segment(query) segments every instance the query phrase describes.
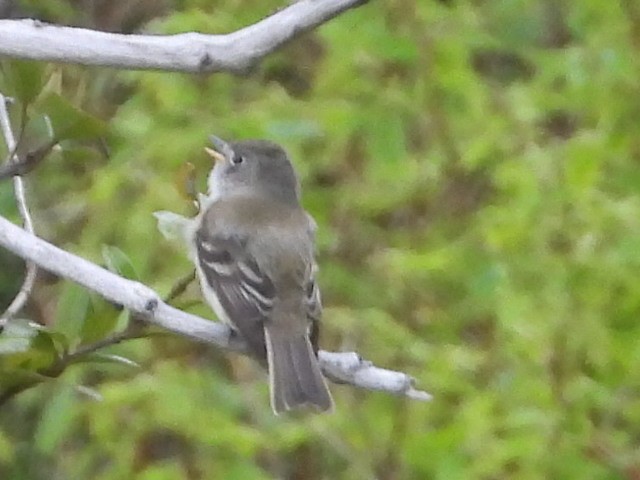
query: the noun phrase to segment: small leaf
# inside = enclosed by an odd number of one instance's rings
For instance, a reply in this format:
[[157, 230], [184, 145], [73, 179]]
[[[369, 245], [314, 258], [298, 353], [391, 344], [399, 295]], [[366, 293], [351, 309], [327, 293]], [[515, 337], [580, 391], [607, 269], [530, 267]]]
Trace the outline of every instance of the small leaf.
[[63, 333], [55, 331], [47, 331], [47, 333], [50, 337], [56, 347], [56, 350], [60, 353], [66, 352], [69, 350], [70, 344], [68, 339]]
[[88, 397], [92, 400], [100, 402], [104, 401], [104, 397], [96, 390], [92, 388], [81, 385], [77, 385], [75, 388], [77, 392], [82, 394]]
[[90, 295], [85, 289], [71, 282], [67, 282], [64, 286], [58, 302], [55, 320], [55, 331], [59, 332], [65, 336], [69, 343], [74, 344], [78, 341], [89, 310]]
[[47, 454], [53, 452], [59, 444], [65, 437], [67, 433], [72, 426], [75, 415], [73, 389], [65, 385], [55, 391], [48, 401], [41, 415], [34, 437], [34, 444], [39, 451]]
[[58, 352], [54, 342], [48, 331], [44, 330], [40, 330], [32, 343], [32, 347], [28, 353], [29, 355], [28, 361], [24, 362], [23, 365], [34, 370], [37, 370], [51, 366], [54, 361], [58, 358]]
[[34, 322], [30, 322], [30, 326], [34, 329], [40, 334], [45, 335], [50, 338], [57, 351], [62, 352], [68, 351], [69, 347], [69, 342], [66, 336], [59, 332], [50, 330], [49, 328], [43, 325], [38, 324]]
[[108, 269], [114, 273], [118, 274], [126, 278], [137, 280], [139, 279], [138, 275], [130, 259], [122, 250], [115, 246], [103, 245], [102, 250], [102, 256]]
[[8, 94], [16, 97], [25, 105], [30, 103], [39, 95], [43, 88], [45, 76], [44, 74], [45, 68], [45, 64], [41, 62], [26, 60], [13, 60], [4, 63], [2, 70], [8, 80]]
[[46, 378], [35, 371], [23, 368], [13, 366], [11, 361], [6, 361], [7, 357], [2, 357], [0, 360], [0, 385], [5, 389], [7, 389], [19, 385], [34, 385], [44, 380]]
[[94, 295], [90, 295], [90, 308], [91, 314], [83, 324], [81, 329], [80, 336], [82, 343], [91, 343], [99, 340], [114, 332], [120, 328], [119, 321], [122, 314], [128, 314], [128, 310], [124, 310], [118, 313], [114, 311], [113, 305], [106, 302], [101, 298]]
[[78, 140], [91, 139], [102, 135], [106, 130], [106, 124], [101, 120], [85, 112], [78, 109], [65, 99], [59, 95], [54, 93], [49, 93], [40, 103], [40, 109], [49, 116], [53, 127], [54, 137], [60, 140], [65, 139], [71, 139]]
[[21, 319], [11, 319], [5, 326], [0, 336], [0, 355], [8, 355], [27, 351], [31, 346], [33, 339], [38, 335], [38, 329], [34, 328], [29, 320]]
[[114, 323], [113, 331], [119, 331], [124, 330], [128, 326], [131, 319], [131, 312], [128, 310], [122, 310], [117, 317]]
[[85, 363], [115, 363], [129, 367], [140, 368], [140, 365], [136, 362], [132, 360], [122, 356], [113, 354], [108, 354], [96, 352], [89, 355], [83, 357], [82, 362]]
[[17, 370], [30, 371], [34, 373], [42, 369], [49, 368], [58, 357], [58, 352], [52, 339], [47, 331], [34, 329], [36, 335], [32, 338], [28, 349], [22, 351], [9, 354], [3, 357], [2, 368], [3, 371]]

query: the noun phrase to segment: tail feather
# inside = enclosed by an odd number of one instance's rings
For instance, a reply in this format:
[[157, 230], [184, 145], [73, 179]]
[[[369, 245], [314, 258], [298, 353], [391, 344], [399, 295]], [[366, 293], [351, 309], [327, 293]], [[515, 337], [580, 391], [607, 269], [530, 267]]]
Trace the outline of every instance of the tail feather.
[[322, 411], [332, 410], [333, 406], [333, 401], [310, 342], [306, 335], [292, 336], [290, 332], [279, 332], [266, 328], [265, 337], [267, 348], [270, 380], [271, 398], [271, 405], [276, 414], [289, 410], [309, 405], [313, 406]]

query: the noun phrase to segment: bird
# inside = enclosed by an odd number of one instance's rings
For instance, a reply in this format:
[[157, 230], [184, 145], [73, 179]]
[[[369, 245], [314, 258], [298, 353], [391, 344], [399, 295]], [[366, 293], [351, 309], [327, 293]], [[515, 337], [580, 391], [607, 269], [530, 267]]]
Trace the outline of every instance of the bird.
[[206, 147], [205, 151], [215, 162], [208, 179], [208, 193], [203, 199], [193, 239], [197, 274], [204, 298], [220, 320], [227, 324], [244, 339], [252, 356], [268, 369], [271, 406], [275, 414], [306, 407], [323, 412], [333, 411], [334, 403], [317, 358], [319, 324], [322, 312], [320, 292], [316, 278], [318, 268], [315, 259], [315, 220], [302, 208], [300, 183], [286, 151], [275, 143], [265, 140], [247, 140], [227, 142], [213, 135], [209, 137], [213, 148]]

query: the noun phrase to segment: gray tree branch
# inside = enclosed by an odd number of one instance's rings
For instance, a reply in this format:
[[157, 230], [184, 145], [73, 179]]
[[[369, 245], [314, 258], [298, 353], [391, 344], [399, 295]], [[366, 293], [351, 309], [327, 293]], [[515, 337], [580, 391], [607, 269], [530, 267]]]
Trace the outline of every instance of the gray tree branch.
[[[207, 320], [174, 308], [162, 301], [158, 294], [150, 288], [138, 282], [123, 278], [82, 258], [60, 249], [17, 226], [0, 216], [0, 245], [17, 255], [35, 263], [40, 267], [77, 283], [128, 309], [150, 323], [186, 337], [199, 341], [213, 344], [225, 349], [242, 352], [247, 351], [244, 342], [225, 325]], [[413, 388], [414, 380], [407, 374], [376, 367], [353, 352], [332, 352], [320, 351], [319, 356], [322, 369], [328, 378], [339, 383], [344, 383], [365, 389], [382, 391], [423, 401], [428, 400], [432, 397], [428, 393]]]
[[368, 0], [300, 0], [255, 24], [228, 34], [210, 35], [192, 32], [174, 35], [132, 35], [109, 33], [85, 29], [46, 24], [36, 20], [0, 20], [0, 55], [26, 59], [113, 67], [126, 69], [159, 70], [208, 73], [221, 71], [242, 72], [285, 43], [333, 18], [346, 10], [359, 6]]

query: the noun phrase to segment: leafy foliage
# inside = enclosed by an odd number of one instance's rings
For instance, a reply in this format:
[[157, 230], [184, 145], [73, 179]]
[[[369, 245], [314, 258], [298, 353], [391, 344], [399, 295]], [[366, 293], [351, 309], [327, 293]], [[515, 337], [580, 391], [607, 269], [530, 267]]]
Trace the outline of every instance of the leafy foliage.
[[[318, 243], [325, 314], [322, 344], [325, 349], [355, 349], [378, 364], [412, 373], [436, 398], [428, 405], [334, 385], [337, 409], [333, 416], [272, 417], [263, 372], [246, 360], [177, 338], [142, 339], [110, 348], [110, 353], [135, 361], [141, 368], [105, 361], [72, 367], [56, 380], [36, 378], [40, 384], [1, 406], [0, 475], [4, 478], [188, 479], [335, 478], [547, 478], [634, 479], [640, 474], [640, 325], [637, 320], [640, 309], [640, 121], [640, 12], [633, 2], [505, 0], [498, 2], [391, 0], [358, 8], [286, 47], [246, 77], [185, 75], [153, 72], [119, 72], [73, 67], [3, 64], [0, 86], [26, 105], [33, 138], [44, 138], [43, 114], [66, 135], [62, 154], [52, 155], [28, 177], [38, 231], [56, 243], [166, 293], [191, 268], [186, 258], [156, 232], [152, 211], [171, 209], [190, 215], [192, 206], [180, 193], [185, 162], [193, 162], [201, 187], [210, 163], [201, 150], [210, 132], [225, 138], [267, 137], [286, 146], [304, 182], [304, 204], [319, 222]], [[0, 336], [1, 388], [29, 381], [67, 349], [97, 340], [124, 327], [128, 321], [111, 305], [67, 283], [42, 279], [28, 315], [47, 327], [37, 331], [22, 322]], [[174, 11], [147, 24], [151, 32], [229, 31], [258, 19], [278, 2], [181, 0]], [[26, 8], [59, 21], [98, 21], [96, 11], [59, 2], [24, 2]], [[111, 22], [120, 19], [122, 29], [160, 14], [152, 2], [138, 2], [139, 17], [129, 18], [111, 1]], [[208, 316], [194, 285], [180, 298], [180, 306]], [[17, 263], [8, 278], [0, 271], [0, 299], [18, 284], [23, 267]], [[0, 211], [16, 219], [7, 182], [0, 184]], [[98, 403], [76, 393], [77, 384], [96, 389], [104, 400]]]

